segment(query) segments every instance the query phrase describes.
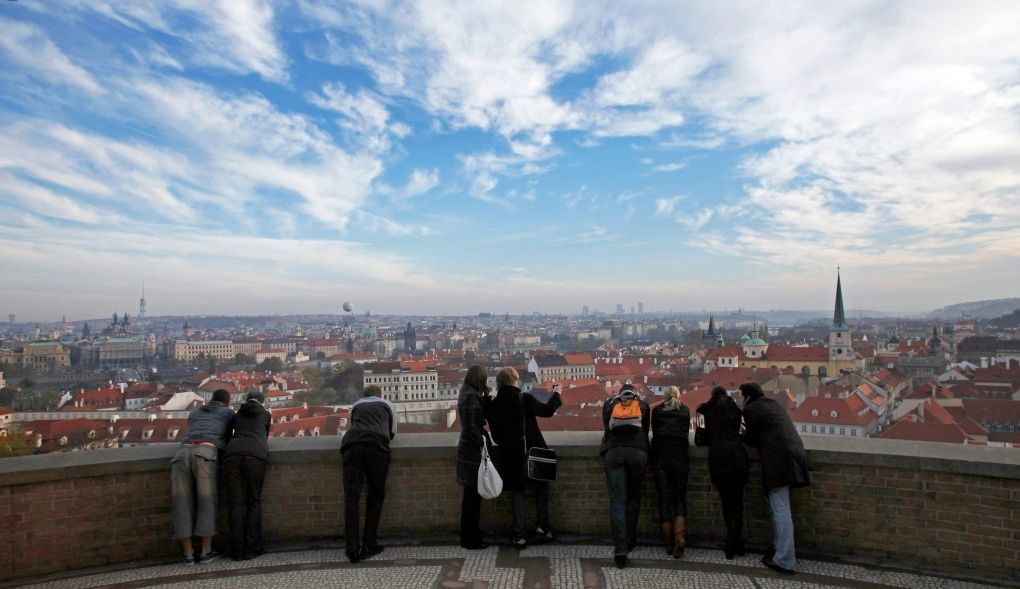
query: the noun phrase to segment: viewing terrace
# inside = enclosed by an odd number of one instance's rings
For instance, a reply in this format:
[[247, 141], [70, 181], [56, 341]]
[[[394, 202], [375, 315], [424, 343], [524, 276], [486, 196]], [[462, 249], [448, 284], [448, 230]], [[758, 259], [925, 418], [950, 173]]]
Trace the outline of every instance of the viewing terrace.
[[396, 437], [381, 531], [385, 553], [353, 566], [342, 555], [343, 516], [339, 437], [271, 439], [272, 461], [263, 495], [268, 554], [247, 562], [224, 560], [189, 568], [178, 564], [178, 544], [170, 538], [169, 461], [174, 445], [15, 458], [0, 463], [0, 586], [64, 587], [180, 587], [200, 585], [204, 587], [617, 587], [1020, 587], [1020, 455], [1015, 450], [864, 439], [806, 438], [813, 475], [813, 487], [792, 493], [799, 562], [797, 576], [781, 577], [759, 563], [770, 537], [766, 508], [755, 473], [745, 496], [749, 555], [726, 562], [721, 551], [723, 526], [718, 499], [709, 482], [703, 449], [693, 449], [689, 493], [689, 548], [681, 561], [666, 557], [656, 539], [655, 490], [647, 477], [641, 523], [643, 542], [632, 554], [632, 564], [622, 571], [612, 566], [604, 475], [598, 453], [599, 432], [545, 434], [561, 456], [559, 481], [551, 487], [553, 522], [560, 536], [555, 543], [517, 551], [509, 546], [509, 509], [504, 498], [483, 503], [482, 523], [498, 546], [475, 552], [455, 547], [461, 495], [454, 473], [456, 434], [406, 434]]

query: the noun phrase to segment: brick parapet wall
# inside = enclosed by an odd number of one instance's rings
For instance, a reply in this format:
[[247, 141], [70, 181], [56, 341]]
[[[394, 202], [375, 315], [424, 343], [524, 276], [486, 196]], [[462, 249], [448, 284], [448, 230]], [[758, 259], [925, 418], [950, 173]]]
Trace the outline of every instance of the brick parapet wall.
[[[835, 440], [807, 437], [814, 485], [792, 493], [799, 554], [955, 575], [1020, 582], [1020, 453], [1015, 450], [875, 440]], [[169, 460], [176, 448], [164, 446], [0, 460], [0, 581], [100, 565], [175, 556], [180, 548], [170, 537]], [[272, 459], [264, 492], [264, 525], [268, 543], [341, 537], [343, 525], [341, 465], [337, 437], [271, 439]], [[455, 434], [418, 434], [397, 436], [380, 535], [396, 541], [454, 537], [459, 521], [461, 488], [455, 484]], [[551, 433], [546, 436], [561, 455], [560, 480], [551, 487], [553, 525], [558, 531], [608, 539], [607, 498], [596, 433]], [[693, 449], [688, 493], [690, 543], [706, 547], [721, 546], [723, 524], [718, 499], [708, 480], [704, 449]], [[756, 466], [745, 494], [746, 535], [754, 547], [765, 548], [771, 535]], [[498, 540], [509, 532], [509, 505], [506, 497], [483, 503], [482, 525]], [[649, 475], [644, 491], [640, 531], [651, 540], [656, 534], [656, 494]]]

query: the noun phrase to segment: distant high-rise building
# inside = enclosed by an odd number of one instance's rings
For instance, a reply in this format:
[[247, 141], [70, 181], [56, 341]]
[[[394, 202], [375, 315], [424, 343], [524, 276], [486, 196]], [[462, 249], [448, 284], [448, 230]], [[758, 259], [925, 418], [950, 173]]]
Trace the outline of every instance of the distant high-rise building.
[[622, 303], [617, 303], [616, 308], [616, 314], [623, 314], [626, 312]]
[[144, 318], [147, 312], [146, 303], [144, 284], [143, 282], [142, 288], [142, 292], [141, 297], [139, 301], [139, 317]]
[[16, 314], [10, 314], [8, 315], [9, 321], [9, 325], [13, 327], [16, 322]]
[[644, 312], [644, 303], [642, 302], [638, 302], [638, 312], [639, 314], [643, 314]]
[[582, 316], [587, 317], [589, 316], [589, 308], [586, 304], [582, 309]]

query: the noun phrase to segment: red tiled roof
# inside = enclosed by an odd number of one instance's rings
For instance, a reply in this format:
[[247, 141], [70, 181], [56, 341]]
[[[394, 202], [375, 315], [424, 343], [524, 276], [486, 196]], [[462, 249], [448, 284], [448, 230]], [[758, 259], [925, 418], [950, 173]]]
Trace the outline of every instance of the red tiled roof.
[[563, 354], [563, 356], [569, 365], [587, 365], [594, 364], [594, 358], [592, 354], [588, 352], [570, 352]]
[[957, 424], [956, 419], [938, 403], [928, 399], [919, 405], [917, 411], [921, 418], [927, 423], [933, 422], [947, 424]]
[[773, 368], [741, 367], [737, 368], [717, 368], [708, 373], [699, 376], [691, 383], [703, 386], [721, 385], [730, 390], [736, 389], [739, 385], [748, 382], [763, 383], [775, 377], [778, 371]]
[[966, 415], [981, 424], [998, 423], [1009, 423], [1020, 424], [1020, 401], [992, 399], [963, 399], [962, 405]]
[[578, 406], [582, 403], [589, 404], [604, 401], [610, 397], [605, 386], [599, 383], [588, 384], [572, 387], [565, 387], [561, 384], [561, 396], [564, 406]]
[[796, 422], [865, 427], [872, 424], [879, 416], [868, 409], [860, 399], [855, 397], [839, 398], [810, 397], [792, 412], [791, 419]]
[[960, 444], [966, 440], [973, 441], [959, 425], [954, 423], [950, 424], [923, 422], [915, 422], [907, 420], [899, 420], [876, 437], [884, 439], [892, 439], [916, 441], [953, 443]]

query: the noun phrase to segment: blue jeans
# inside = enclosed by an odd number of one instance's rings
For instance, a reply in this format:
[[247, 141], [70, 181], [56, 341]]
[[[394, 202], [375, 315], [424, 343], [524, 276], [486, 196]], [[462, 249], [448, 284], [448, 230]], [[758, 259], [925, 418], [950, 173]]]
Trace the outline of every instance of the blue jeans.
[[647, 462], [647, 450], [628, 446], [608, 449], [603, 457], [610, 502], [610, 518], [615, 555], [626, 555], [636, 544], [637, 530], [641, 497], [641, 490]]
[[794, 537], [794, 529], [791, 512], [788, 486], [776, 488], [768, 492], [768, 499], [771, 515], [773, 534], [774, 553], [773, 560], [777, 565], [794, 571], [796, 563]]

